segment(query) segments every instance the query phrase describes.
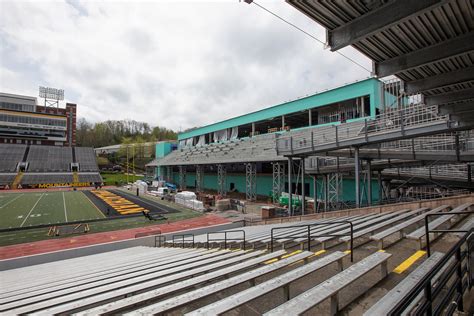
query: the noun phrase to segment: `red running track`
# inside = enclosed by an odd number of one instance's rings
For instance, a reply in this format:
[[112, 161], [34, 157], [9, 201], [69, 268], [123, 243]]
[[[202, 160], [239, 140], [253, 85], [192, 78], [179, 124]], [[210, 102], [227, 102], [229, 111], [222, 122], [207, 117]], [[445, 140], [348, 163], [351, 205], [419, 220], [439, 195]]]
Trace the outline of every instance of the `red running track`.
[[87, 234], [83, 235], [57, 239], [40, 241], [0, 247], [0, 260], [45, 253], [62, 250], [75, 248], [104, 243], [134, 238], [136, 234], [142, 234], [159, 230], [163, 233], [167, 233], [221, 224], [229, 223], [229, 221], [221, 217], [214, 215], [207, 215], [202, 217], [173, 222], [168, 224], [153, 225], [145, 227], [108, 232]]

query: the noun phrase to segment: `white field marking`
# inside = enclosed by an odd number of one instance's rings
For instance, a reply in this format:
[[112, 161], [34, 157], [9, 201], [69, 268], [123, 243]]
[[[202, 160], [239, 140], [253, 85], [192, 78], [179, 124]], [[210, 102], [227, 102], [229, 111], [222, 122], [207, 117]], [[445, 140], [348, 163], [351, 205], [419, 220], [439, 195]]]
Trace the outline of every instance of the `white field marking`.
[[68, 222], [67, 213], [65, 199], [65, 195], [63, 190], [62, 194], [63, 198], [64, 210], [65, 217], [65, 221]]
[[36, 202], [31, 209], [28, 214], [23, 221], [20, 226], [21, 227], [23, 227], [24, 224], [30, 215], [41, 199], [44, 195], [44, 193], [43, 193]]
[[19, 195], [15, 197], [15, 198], [9, 201], [0, 207], [1, 208], [5, 207], [6, 206], [14, 201], [20, 197], [24, 195], [25, 194], [19, 194]]

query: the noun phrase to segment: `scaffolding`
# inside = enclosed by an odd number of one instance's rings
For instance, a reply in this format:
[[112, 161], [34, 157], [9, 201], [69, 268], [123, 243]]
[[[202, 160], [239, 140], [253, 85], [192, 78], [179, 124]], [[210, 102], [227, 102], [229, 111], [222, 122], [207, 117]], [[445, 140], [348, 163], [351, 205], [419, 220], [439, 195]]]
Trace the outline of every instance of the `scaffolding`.
[[327, 209], [325, 210], [337, 210], [340, 203], [342, 199], [343, 191], [343, 177], [342, 173], [331, 173], [327, 175], [327, 195], [326, 199]]
[[223, 164], [218, 164], [217, 167], [217, 176], [218, 188], [218, 195], [222, 196], [226, 196], [227, 194], [226, 175], [226, 166]]
[[279, 198], [284, 190], [285, 176], [285, 164], [283, 163], [277, 162], [272, 164], [273, 175], [272, 180], [272, 194], [273, 202], [275, 203], [279, 201]]
[[256, 187], [257, 181], [256, 177], [257, 167], [256, 163], [247, 163], [245, 164], [246, 174], [246, 200], [251, 201], [256, 201], [257, 194], [256, 191]]
[[204, 177], [203, 166], [199, 165], [196, 165], [196, 192], [203, 192], [203, 183]]
[[179, 166], [179, 187], [181, 191], [186, 190], [186, 166]]

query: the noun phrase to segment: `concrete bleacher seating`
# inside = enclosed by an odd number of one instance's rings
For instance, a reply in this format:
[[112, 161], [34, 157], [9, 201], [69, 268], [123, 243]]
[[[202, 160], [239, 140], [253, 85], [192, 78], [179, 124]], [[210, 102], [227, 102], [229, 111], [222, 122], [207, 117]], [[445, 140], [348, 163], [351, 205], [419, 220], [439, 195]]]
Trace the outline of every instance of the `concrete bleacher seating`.
[[94, 152], [93, 148], [87, 147], [77, 147], [76, 146], [75, 151], [76, 162], [79, 163], [79, 167], [81, 172], [88, 171], [98, 171], [98, 169], [95, 152]]
[[47, 146], [31, 145], [29, 151], [27, 159], [29, 163], [28, 172], [53, 172], [70, 171], [70, 165], [73, 161], [72, 151], [71, 147], [63, 147]]
[[18, 163], [22, 161], [26, 150], [27, 146], [18, 144], [19, 145], [9, 144], [0, 144], [0, 172], [15, 172]]

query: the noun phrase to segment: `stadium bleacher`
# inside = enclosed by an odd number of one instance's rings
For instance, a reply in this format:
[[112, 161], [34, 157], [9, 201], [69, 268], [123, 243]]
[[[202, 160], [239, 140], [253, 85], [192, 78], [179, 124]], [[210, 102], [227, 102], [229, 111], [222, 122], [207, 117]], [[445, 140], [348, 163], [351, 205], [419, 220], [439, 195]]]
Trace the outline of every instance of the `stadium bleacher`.
[[78, 162], [80, 167], [80, 171], [82, 172], [89, 171], [93, 171], [98, 172], [99, 170], [98, 169], [95, 152], [94, 152], [93, 148], [87, 147], [76, 147], [75, 150], [76, 162]]
[[25, 151], [27, 147], [26, 145], [18, 145], [4, 144], [0, 144], [0, 157], [3, 157], [0, 160], [0, 172], [15, 172], [18, 163], [22, 161]]
[[[77, 182], [82, 183], [94, 183], [103, 181], [100, 175], [93, 149], [88, 147], [85, 148], [77, 147], [73, 151], [71, 147], [9, 144], [0, 144], [0, 177], [0, 185], [4, 186], [8, 185], [15, 188], [19, 185], [24, 186], [34, 186], [40, 184], [69, 184]], [[79, 173], [75, 182], [71, 168], [71, 164], [75, 161], [79, 163]], [[23, 174], [18, 173], [17, 166], [21, 161], [26, 167]]]
[[24, 185], [45, 184], [46, 183], [73, 183], [73, 177], [72, 173], [25, 173], [21, 180], [21, 184]]
[[47, 146], [32, 145], [31, 144], [27, 159], [29, 163], [28, 172], [61, 172], [70, 171], [70, 165], [73, 160], [72, 152], [71, 147], [63, 147]]
[[[390, 249], [381, 251], [373, 246], [368, 246], [358, 254], [355, 262], [350, 262], [351, 252], [331, 248], [313, 253], [313, 249], [297, 250], [300, 240], [307, 231], [299, 227], [286, 227], [290, 223], [242, 227], [253, 250], [241, 250], [242, 242], [236, 239], [228, 242], [229, 249], [206, 249], [207, 234], [195, 236], [194, 247], [169, 243], [167, 247], [136, 247], [93, 255], [0, 272], [0, 313], [9, 314], [33, 313], [37, 315], [65, 314], [86, 315], [113, 314], [159, 314], [218, 315], [237, 310], [240, 315], [250, 308], [252, 313], [268, 315], [295, 315], [304, 313], [333, 315], [364, 296], [374, 299], [370, 304], [362, 304], [364, 308], [357, 313], [367, 315], [384, 315], [390, 312], [403, 297], [439, 263], [447, 262], [432, 280], [432, 288], [442, 287], [443, 274], [457, 264], [449, 255], [436, 251], [422, 260], [409, 274], [399, 275], [391, 270], [395, 263], [405, 259], [393, 256]], [[426, 208], [332, 218], [298, 222], [291, 224], [325, 224], [312, 227], [311, 233], [315, 235], [330, 233], [331, 241], [344, 245], [346, 238], [337, 236], [348, 229], [341, 221], [348, 220], [354, 223], [354, 240], [366, 239], [376, 244], [368, 236], [379, 233], [394, 234], [390, 226], [410, 221], [409, 225], [401, 228], [408, 232], [415, 231], [414, 223], [423, 223], [422, 214], [442, 212], [448, 214], [450, 210], [473, 210], [473, 203], [453, 207], [444, 205], [430, 210]], [[260, 248], [266, 245], [272, 229], [278, 227], [282, 228], [278, 233], [279, 237], [288, 237], [294, 241], [293, 249], [269, 251]], [[415, 311], [423, 305], [423, 295], [419, 294], [412, 301], [406, 312]], [[472, 216], [459, 226], [472, 229]], [[410, 244], [410, 239], [402, 237], [404, 249]], [[289, 247], [290, 241], [283, 238], [277, 241]], [[230, 240], [237, 236], [240, 232], [230, 230]], [[315, 236], [313, 240], [315, 247], [323, 242]], [[362, 290], [353, 291], [354, 285], [361, 286]], [[379, 291], [381, 281], [387, 290]], [[215, 247], [223, 241], [214, 241]]]

